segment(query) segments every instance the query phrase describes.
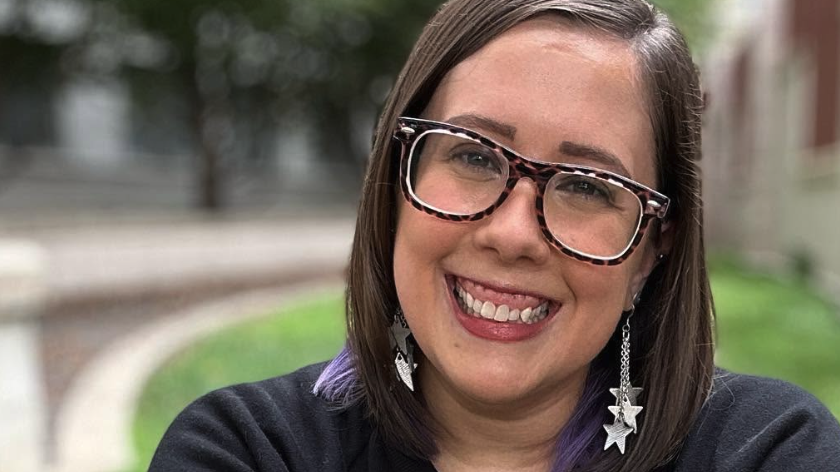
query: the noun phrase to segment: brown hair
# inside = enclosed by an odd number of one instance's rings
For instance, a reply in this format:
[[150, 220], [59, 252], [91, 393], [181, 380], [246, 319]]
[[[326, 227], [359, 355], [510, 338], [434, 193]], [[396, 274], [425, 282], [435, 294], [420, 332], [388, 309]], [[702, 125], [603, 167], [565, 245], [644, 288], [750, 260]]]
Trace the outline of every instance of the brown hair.
[[[588, 437], [589, 453], [555, 468], [562, 469], [585, 465], [587, 470], [608, 471], [650, 470], [672, 459], [689, 431], [711, 387], [713, 369], [712, 304], [704, 254], [699, 170], [701, 97], [697, 72], [684, 39], [667, 17], [643, 0], [451, 0], [443, 6], [424, 30], [394, 86], [380, 118], [362, 194], [349, 268], [346, 302], [348, 318], [348, 345], [343, 355], [354, 380], [332, 394], [346, 404], [360, 399], [387, 441], [417, 456], [431, 458], [435, 456], [434, 424], [419, 398], [397, 383], [387, 332], [398, 304], [393, 275], [393, 261], [398, 151], [392, 139], [397, 116], [418, 116], [447, 72], [510, 27], [539, 15], [555, 14], [583, 27], [626, 40], [637, 55], [647, 89], [656, 146], [659, 189], [673, 200], [669, 218], [675, 244], [668, 258], [650, 276], [634, 321], [632, 384], [644, 387], [644, 420], [638, 436], [623, 457], [613, 450], [603, 453], [603, 436]], [[592, 364], [588, 384], [606, 378], [618, 382], [616, 336]], [[607, 400], [599, 391], [595, 407], [581, 404], [566, 428], [568, 433], [574, 421], [606, 422]], [[333, 366], [322, 375], [348, 377]]]

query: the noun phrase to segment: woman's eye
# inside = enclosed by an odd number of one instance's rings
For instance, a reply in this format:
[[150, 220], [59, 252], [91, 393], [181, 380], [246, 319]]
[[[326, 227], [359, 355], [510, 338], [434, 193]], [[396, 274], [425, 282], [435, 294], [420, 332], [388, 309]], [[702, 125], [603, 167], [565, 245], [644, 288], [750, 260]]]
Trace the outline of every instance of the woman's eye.
[[494, 154], [487, 152], [483, 152], [480, 150], [456, 150], [451, 153], [451, 158], [461, 165], [471, 169], [485, 171], [500, 172], [501, 168], [499, 160]]
[[573, 190], [577, 193], [589, 195], [602, 195], [601, 190], [596, 187], [596, 186], [589, 182], [578, 182], [573, 184]]
[[578, 180], [580, 179], [563, 182], [558, 185], [557, 190], [573, 196], [590, 200], [600, 200], [606, 202], [612, 201], [610, 192], [597, 183], [589, 180]]
[[463, 154], [460, 157], [465, 163], [472, 166], [481, 167], [488, 167], [493, 165], [492, 161], [486, 156], [481, 154], [475, 153], [469, 153]]

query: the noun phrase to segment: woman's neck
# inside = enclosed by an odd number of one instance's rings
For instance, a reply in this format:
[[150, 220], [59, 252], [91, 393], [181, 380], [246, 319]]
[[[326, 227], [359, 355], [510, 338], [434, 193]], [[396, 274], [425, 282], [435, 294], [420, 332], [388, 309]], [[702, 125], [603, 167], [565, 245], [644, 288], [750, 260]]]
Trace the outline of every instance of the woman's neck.
[[518, 400], [514, 404], [489, 403], [465, 396], [444, 382], [436, 372], [425, 372], [421, 367], [421, 378], [423, 393], [429, 412], [436, 421], [440, 429], [437, 441], [440, 453], [434, 460], [435, 467], [441, 472], [482, 471], [492, 472], [511, 471], [548, 471], [554, 459], [557, 439], [561, 430], [571, 416], [583, 389], [586, 376], [585, 370], [563, 385], [558, 385]]

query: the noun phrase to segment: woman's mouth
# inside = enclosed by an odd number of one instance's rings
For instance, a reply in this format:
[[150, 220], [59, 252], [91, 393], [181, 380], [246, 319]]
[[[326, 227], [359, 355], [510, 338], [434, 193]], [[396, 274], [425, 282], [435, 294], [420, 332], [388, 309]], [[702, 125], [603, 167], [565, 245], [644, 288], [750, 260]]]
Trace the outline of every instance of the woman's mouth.
[[512, 291], [501, 291], [468, 279], [454, 276], [447, 276], [447, 284], [452, 295], [452, 302], [456, 317], [466, 330], [477, 336], [488, 339], [507, 342], [523, 340], [534, 336], [546, 326], [548, 321], [560, 308], [560, 304], [550, 300], [529, 294]]
[[[516, 295], [512, 296], [521, 300], [512, 300], [511, 304], [501, 303], [497, 305], [490, 301], [481, 299], [482, 294], [475, 293], [478, 286], [472, 282], [456, 279], [454, 285], [454, 293], [461, 309], [469, 315], [499, 322], [503, 322], [532, 324], [540, 321], [548, 315], [549, 301], [541, 301], [535, 297]], [[465, 286], [472, 289], [472, 293]]]

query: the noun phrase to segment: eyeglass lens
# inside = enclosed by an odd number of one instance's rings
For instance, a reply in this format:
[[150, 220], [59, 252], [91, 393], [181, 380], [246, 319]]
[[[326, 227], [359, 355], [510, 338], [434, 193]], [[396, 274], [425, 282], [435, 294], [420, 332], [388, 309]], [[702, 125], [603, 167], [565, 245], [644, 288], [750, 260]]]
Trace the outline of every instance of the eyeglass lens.
[[[485, 210], [492, 206], [504, 191], [510, 170], [507, 159], [497, 150], [464, 136], [434, 130], [426, 132], [415, 140], [409, 157], [408, 178], [410, 191], [419, 203], [445, 213], [457, 215], [471, 215]], [[604, 179], [573, 173], [561, 172], [554, 175], [545, 186], [544, 211], [547, 227], [554, 237], [570, 249], [590, 256], [608, 258], [622, 254], [635, 237], [642, 214], [641, 201], [634, 193], [620, 185]]]

